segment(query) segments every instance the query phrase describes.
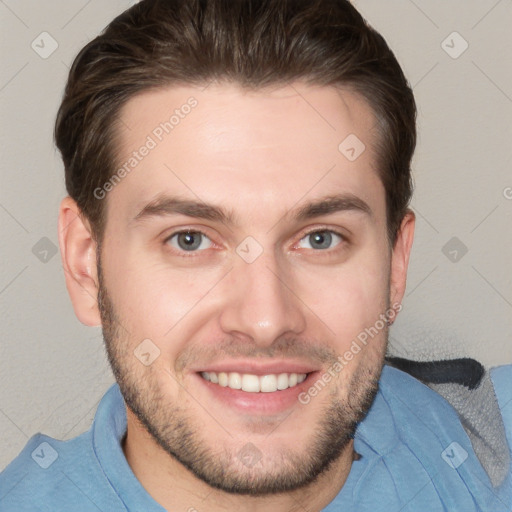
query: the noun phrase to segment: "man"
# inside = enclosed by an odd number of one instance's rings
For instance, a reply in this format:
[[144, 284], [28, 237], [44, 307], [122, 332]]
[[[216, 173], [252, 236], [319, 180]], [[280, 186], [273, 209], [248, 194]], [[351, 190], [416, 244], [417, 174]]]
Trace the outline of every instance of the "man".
[[[7, 490], [1, 510], [287, 511], [382, 510], [509, 510], [509, 478], [494, 487], [479, 462], [455, 411], [438, 395], [402, 371], [383, 366], [389, 328], [402, 306], [415, 219], [408, 207], [411, 194], [410, 164], [416, 141], [414, 97], [397, 62], [381, 36], [368, 26], [348, 1], [144, 0], [114, 20], [74, 61], [56, 125], [56, 140], [65, 164], [68, 196], [62, 201], [59, 218], [60, 245], [67, 286], [78, 319], [88, 326], [102, 325], [107, 353], [118, 383], [105, 394], [89, 432], [65, 443], [40, 435], [31, 439], [0, 480]], [[507, 367], [494, 380], [505, 415]]]

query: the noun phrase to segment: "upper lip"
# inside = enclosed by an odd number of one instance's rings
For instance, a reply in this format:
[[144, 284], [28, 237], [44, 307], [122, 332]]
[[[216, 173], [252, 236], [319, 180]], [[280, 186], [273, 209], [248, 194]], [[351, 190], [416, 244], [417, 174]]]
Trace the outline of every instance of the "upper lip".
[[213, 363], [200, 367], [194, 368], [193, 371], [198, 372], [213, 372], [217, 373], [224, 372], [228, 373], [235, 372], [243, 374], [251, 374], [261, 376], [271, 374], [291, 373], [306, 374], [318, 370], [318, 368], [309, 363], [298, 361], [278, 359], [264, 362], [265, 361], [251, 360], [226, 360]]

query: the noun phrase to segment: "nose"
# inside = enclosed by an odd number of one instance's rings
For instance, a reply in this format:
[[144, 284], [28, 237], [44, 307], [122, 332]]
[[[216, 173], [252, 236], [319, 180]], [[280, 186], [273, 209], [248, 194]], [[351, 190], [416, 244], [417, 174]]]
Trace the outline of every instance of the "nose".
[[268, 256], [264, 253], [255, 261], [248, 263], [237, 257], [225, 285], [225, 295], [226, 299], [223, 303], [220, 318], [221, 327], [226, 334], [251, 338], [253, 343], [262, 347], [269, 346], [280, 337], [286, 334], [291, 335], [304, 331], [306, 324], [306, 319], [304, 315], [304, 304], [293, 288], [293, 280], [290, 272], [286, 273], [277, 263], [273, 256]]

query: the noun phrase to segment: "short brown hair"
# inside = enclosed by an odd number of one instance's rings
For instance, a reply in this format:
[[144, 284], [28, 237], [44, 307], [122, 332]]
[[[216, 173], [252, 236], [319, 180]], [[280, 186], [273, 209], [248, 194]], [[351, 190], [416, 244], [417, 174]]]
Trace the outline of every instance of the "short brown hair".
[[115, 172], [116, 123], [122, 106], [138, 92], [170, 85], [197, 85], [226, 80], [254, 89], [300, 80], [316, 85], [347, 87], [362, 95], [373, 110], [378, 123], [377, 168], [386, 192], [388, 239], [393, 243], [412, 196], [411, 162], [416, 143], [416, 106], [412, 91], [394, 55], [381, 35], [369, 26], [348, 0], [143, 0], [113, 20], [102, 33], [83, 48], [72, 65], [64, 95], [56, 120], [55, 139], [63, 158], [67, 191], [91, 225], [94, 238], [101, 243], [106, 223], [105, 201], [96, 198], [94, 190], [103, 185]]

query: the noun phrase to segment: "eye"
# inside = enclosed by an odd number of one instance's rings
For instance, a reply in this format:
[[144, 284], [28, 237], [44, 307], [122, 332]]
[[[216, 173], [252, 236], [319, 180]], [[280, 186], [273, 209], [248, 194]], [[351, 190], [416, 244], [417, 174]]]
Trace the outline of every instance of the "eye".
[[168, 243], [177, 250], [189, 252], [193, 252], [210, 248], [212, 246], [212, 242], [204, 233], [197, 231], [192, 231], [188, 230], [186, 231], [176, 232], [166, 239], [165, 243]]
[[331, 230], [318, 230], [309, 233], [304, 237], [300, 240], [298, 246], [302, 248], [309, 248], [313, 249], [324, 250], [329, 249], [343, 241], [343, 237], [339, 234]]

